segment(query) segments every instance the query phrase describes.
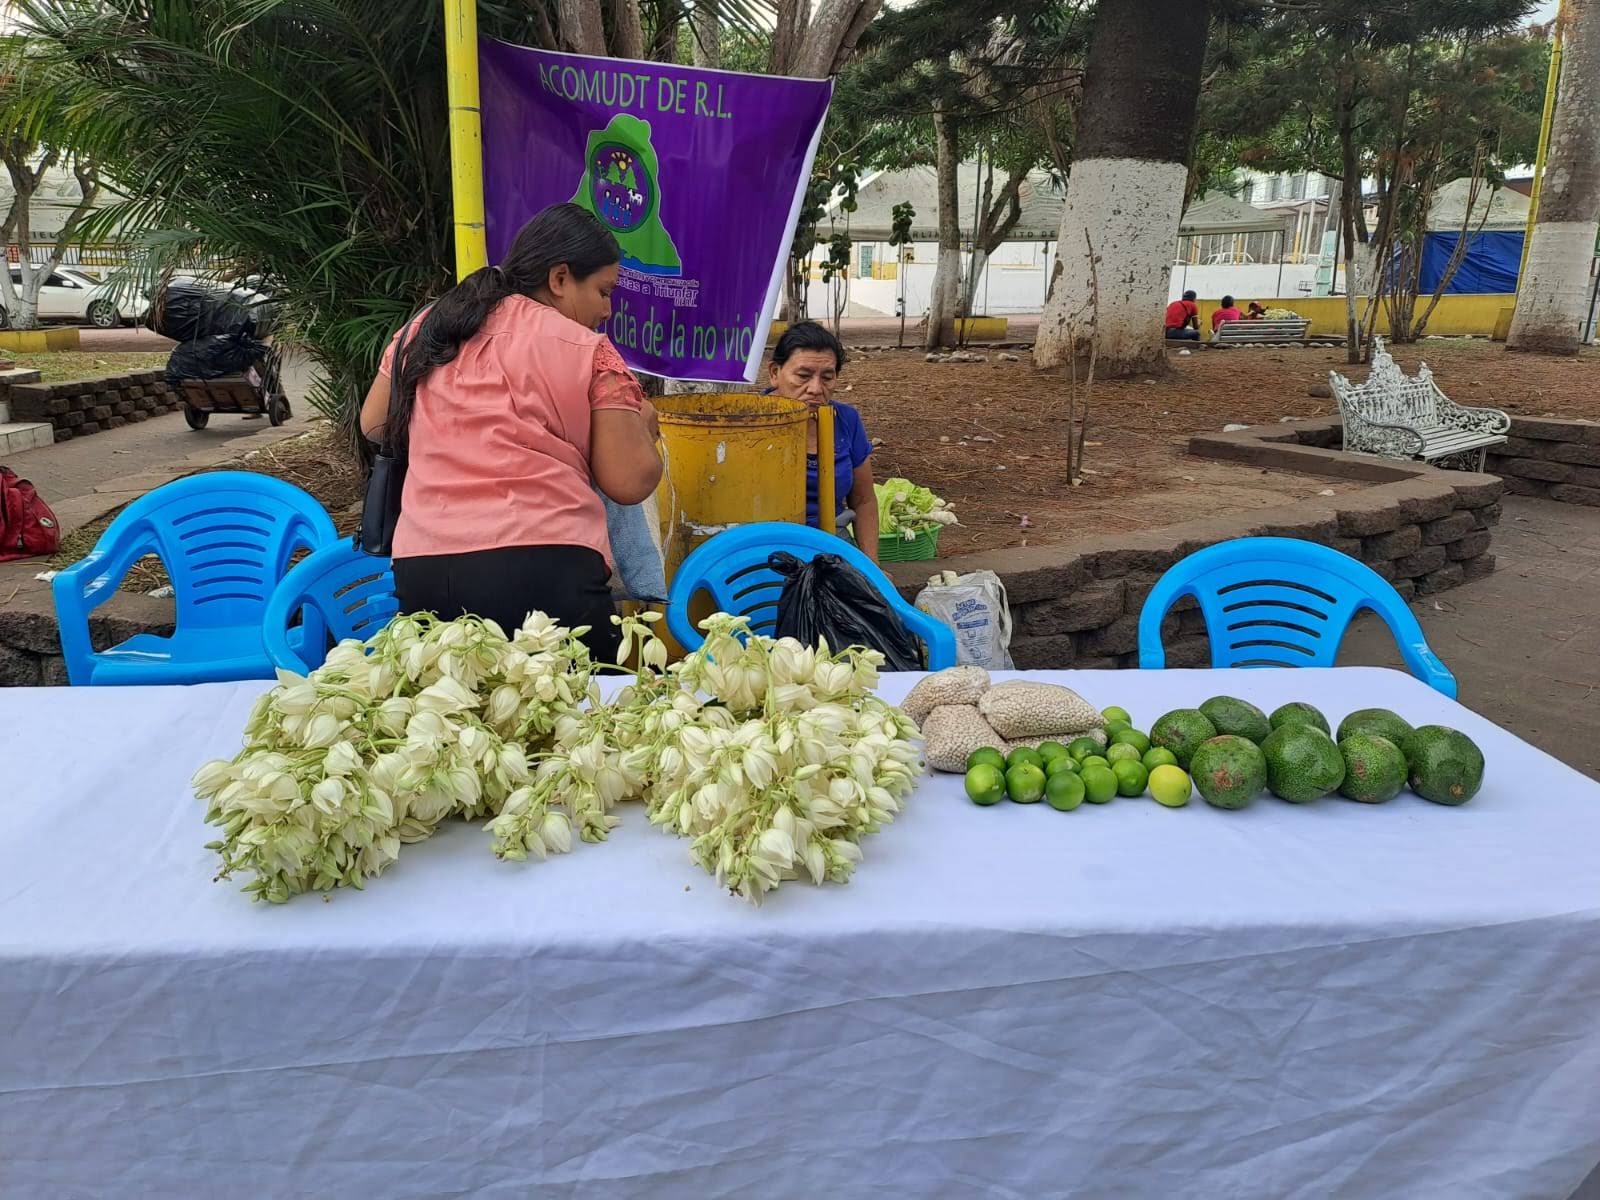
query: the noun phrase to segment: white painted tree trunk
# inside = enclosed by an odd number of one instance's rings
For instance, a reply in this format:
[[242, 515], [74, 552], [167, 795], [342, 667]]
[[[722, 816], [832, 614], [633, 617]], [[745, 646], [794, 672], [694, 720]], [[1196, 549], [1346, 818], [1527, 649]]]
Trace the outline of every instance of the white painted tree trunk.
[[1600, 215], [1600, 0], [1566, 0], [1563, 54], [1547, 164], [1525, 270], [1508, 339], [1508, 349], [1575, 356], [1584, 338], [1589, 298], [1589, 273]]
[[[1165, 370], [1163, 323], [1176, 232], [1181, 216], [1187, 169], [1184, 163], [1098, 157], [1074, 163], [1060, 227], [1057, 285], [1053, 286], [1042, 318], [1034, 354], [1038, 367], [1062, 367], [1073, 357], [1087, 358], [1090, 327], [1097, 340], [1097, 371], [1112, 376]], [[1081, 345], [1069, 344], [1069, 328], [1075, 331]], [[1099, 263], [1091, 275], [1090, 246]], [[1093, 275], [1098, 275], [1098, 298], [1094, 294]]]
[[956, 317], [961, 298], [962, 285], [960, 219], [958, 202], [957, 173], [960, 155], [957, 123], [936, 106], [934, 116], [936, 139], [936, 168], [939, 211], [938, 216], [939, 239], [935, 273], [930, 295], [925, 344], [928, 350], [937, 349], [945, 341], [946, 325]]

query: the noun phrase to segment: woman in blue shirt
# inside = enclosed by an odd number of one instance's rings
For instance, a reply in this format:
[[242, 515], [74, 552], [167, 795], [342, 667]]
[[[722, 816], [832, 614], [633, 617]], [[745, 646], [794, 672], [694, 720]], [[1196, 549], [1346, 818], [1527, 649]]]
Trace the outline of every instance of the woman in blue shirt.
[[[791, 325], [778, 340], [769, 365], [770, 391], [784, 397], [799, 400], [814, 408], [830, 403], [834, 411], [835, 471], [835, 497], [838, 513], [852, 513], [856, 543], [871, 560], [877, 562], [879, 519], [870, 458], [872, 447], [859, 414], [854, 407], [831, 398], [844, 362], [844, 349], [836, 337], [819, 323], [808, 321]], [[808, 432], [807, 484], [807, 524], [819, 527], [816, 427], [813, 423]]]

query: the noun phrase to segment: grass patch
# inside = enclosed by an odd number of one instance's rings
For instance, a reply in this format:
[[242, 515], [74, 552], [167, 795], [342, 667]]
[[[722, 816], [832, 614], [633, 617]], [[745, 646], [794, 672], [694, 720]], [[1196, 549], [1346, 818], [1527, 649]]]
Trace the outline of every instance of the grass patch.
[[17, 368], [41, 371], [43, 383], [58, 383], [165, 368], [167, 353], [103, 353], [79, 351], [16, 353], [0, 351], [0, 358], [13, 359]]

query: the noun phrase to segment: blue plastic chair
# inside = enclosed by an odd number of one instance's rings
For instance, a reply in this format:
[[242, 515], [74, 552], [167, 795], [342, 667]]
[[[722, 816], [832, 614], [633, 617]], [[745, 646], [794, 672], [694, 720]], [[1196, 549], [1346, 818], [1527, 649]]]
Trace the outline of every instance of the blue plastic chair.
[[[111, 523], [88, 556], [55, 576], [53, 589], [59, 629], [70, 682], [75, 685], [186, 684], [274, 677], [274, 670], [263, 643], [262, 623], [268, 600], [297, 549], [318, 549], [338, 537], [331, 518], [311, 494], [265, 474], [221, 472], [188, 477], [165, 485], [133, 502]], [[171, 578], [176, 606], [176, 631], [169, 637], [141, 633], [101, 653], [93, 650], [89, 629], [89, 612], [111, 598], [133, 564], [151, 553], [159, 557]], [[320, 628], [306, 628], [309, 639], [324, 636]]]
[[1261, 537], [1232, 540], [1194, 553], [1167, 570], [1145, 601], [1139, 621], [1140, 668], [1164, 668], [1165, 655], [1159, 630], [1164, 617], [1180, 597], [1194, 596], [1206, 620], [1214, 667], [1333, 667], [1340, 643], [1351, 620], [1362, 608], [1373, 611], [1386, 622], [1411, 673], [1453, 700], [1458, 691], [1454, 677], [1429, 648], [1417, 619], [1392, 586], [1366, 565], [1329, 547], [1292, 538]]
[[781, 550], [807, 561], [822, 553], [837, 554], [861, 573], [883, 594], [909, 631], [920, 638], [926, 646], [929, 671], [956, 665], [955, 633], [943, 623], [906, 603], [885, 574], [854, 546], [840, 538], [807, 526], [780, 522], [764, 522], [741, 526], [718, 534], [694, 550], [677, 569], [668, 598], [667, 623], [673, 636], [687, 651], [699, 647], [705, 638], [692, 624], [688, 610], [692, 597], [702, 590], [709, 592], [718, 611], [749, 617], [752, 632], [770, 636], [775, 633], [778, 601], [785, 579], [768, 565], [768, 556]]
[[[331, 645], [346, 639], [366, 640], [382, 630], [399, 610], [390, 558], [363, 553], [348, 537], [320, 549], [294, 566], [277, 586], [265, 610], [263, 634], [268, 656], [276, 667], [304, 675], [322, 664]], [[320, 628], [325, 631], [320, 641], [311, 642], [302, 631]], [[297, 614], [302, 618], [299, 626], [290, 625]]]

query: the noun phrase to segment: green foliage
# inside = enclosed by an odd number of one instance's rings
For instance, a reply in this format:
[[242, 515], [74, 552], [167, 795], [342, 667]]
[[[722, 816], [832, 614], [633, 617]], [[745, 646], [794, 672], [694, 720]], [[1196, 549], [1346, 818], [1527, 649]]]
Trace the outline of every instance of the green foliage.
[[[436, 0], [21, 0], [14, 6], [58, 80], [50, 99], [63, 104], [76, 141], [94, 152], [123, 195], [93, 218], [85, 240], [130, 239], [143, 253], [140, 270], [147, 280], [203, 261], [220, 271], [262, 275], [282, 301], [285, 324], [316, 361], [324, 378], [312, 401], [331, 416], [351, 420], [390, 336], [410, 314], [454, 283], [454, 260], [442, 16]], [[556, 20], [555, 0], [477, 0], [480, 32], [523, 44], [549, 46]], [[751, 37], [760, 0], [722, 0], [723, 21]], [[684, 0], [647, 4], [647, 23], [667, 27], [689, 10]]]
[[890, 245], [898, 247], [910, 244], [912, 230], [916, 215], [914, 206], [908, 202], [902, 202], [895, 205], [892, 211], [892, 221]]

